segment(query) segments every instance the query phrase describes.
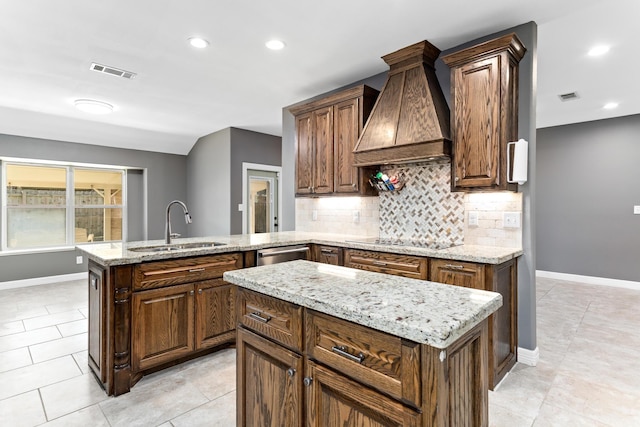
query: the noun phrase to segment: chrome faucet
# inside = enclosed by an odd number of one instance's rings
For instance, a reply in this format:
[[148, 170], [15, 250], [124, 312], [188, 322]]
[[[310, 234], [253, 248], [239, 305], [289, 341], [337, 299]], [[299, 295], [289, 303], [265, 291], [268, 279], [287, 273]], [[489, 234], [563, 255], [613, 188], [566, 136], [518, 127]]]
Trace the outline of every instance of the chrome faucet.
[[167, 205], [166, 212], [165, 240], [165, 244], [171, 244], [171, 239], [175, 237], [180, 237], [180, 234], [171, 232], [170, 210], [171, 206], [175, 204], [179, 204], [182, 208], [184, 212], [186, 225], [192, 223], [192, 219], [188, 211], [187, 206], [183, 202], [178, 200], [174, 200]]

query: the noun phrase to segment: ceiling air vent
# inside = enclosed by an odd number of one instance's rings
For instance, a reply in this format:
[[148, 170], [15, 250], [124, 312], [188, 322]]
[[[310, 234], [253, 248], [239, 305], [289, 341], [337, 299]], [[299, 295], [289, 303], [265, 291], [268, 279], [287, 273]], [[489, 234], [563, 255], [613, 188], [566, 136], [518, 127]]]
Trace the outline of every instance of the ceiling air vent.
[[579, 97], [577, 93], [578, 92], [570, 92], [572, 93], [567, 93], [558, 95], [562, 102], [567, 101], [578, 99]]
[[136, 73], [108, 66], [95, 63], [91, 63], [90, 70], [96, 71], [98, 72], [107, 74], [128, 79], [133, 79], [136, 75]]

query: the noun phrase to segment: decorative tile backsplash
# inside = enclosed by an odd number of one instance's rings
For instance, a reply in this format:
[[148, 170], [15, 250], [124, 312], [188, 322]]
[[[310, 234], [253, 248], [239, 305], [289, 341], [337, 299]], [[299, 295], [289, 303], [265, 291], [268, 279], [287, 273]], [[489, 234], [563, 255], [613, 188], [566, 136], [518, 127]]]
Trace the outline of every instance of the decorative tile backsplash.
[[[450, 162], [405, 165], [385, 169], [388, 175], [391, 170], [404, 173], [406, 185], [396, 192], [382, 192], [379, 197], [344, 197], [296, 198], [296, 231], [327, 232], [388, 238], [447, 241], [456, 244], [465, 244], [522, 248], [522, 228], [504, 228], [503, 220], [505, 212], [518, 213], [522, 222], [522, 194], [510, 192], [472, 193], [452, 193], [450, 185]], [[478, 218], [478, 226], [469, 226], [469, 212], [473, 212]]]
[[385, 169], [386, 175], [395, 174], [404, 175], [405, 186], [399, 191], [380, 192], [380, 238], [395, 238], [403, 240], [435, 241], [456, 244], [464, 244], [464, 194], [451, 192], [451, 167], [449, 162], [439, 162], [437, 163], [411, 164]]

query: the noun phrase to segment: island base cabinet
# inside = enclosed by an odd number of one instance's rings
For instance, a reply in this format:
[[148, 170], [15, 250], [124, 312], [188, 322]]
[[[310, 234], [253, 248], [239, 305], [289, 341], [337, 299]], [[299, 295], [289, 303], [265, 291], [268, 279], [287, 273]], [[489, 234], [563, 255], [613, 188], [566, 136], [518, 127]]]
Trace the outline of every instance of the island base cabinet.
[[416, 427], [421, 426], [421, 414], [378, 392], [353, 381], [346, 377], [313, 362], [308, 360], [306, 367], [305, 375], [306, 395], [306, 414], [308, 427], [348, 426], [359, 427]]
[[196, 284], [197, 291], [195, 296], [196, 312], [195, 314], [196, 338], [195, 346], [197, 350], [214, 347], [225, 342], [233, 341], [235, 338], [235, 326], [236, 286], [228, 283], [219, 278], [214, 280], [204, 281]]
[[245, 427], [280, 426], [302, 426], [303, 360], [301, 356], [239, 326], [237, 332], [237, 425]]

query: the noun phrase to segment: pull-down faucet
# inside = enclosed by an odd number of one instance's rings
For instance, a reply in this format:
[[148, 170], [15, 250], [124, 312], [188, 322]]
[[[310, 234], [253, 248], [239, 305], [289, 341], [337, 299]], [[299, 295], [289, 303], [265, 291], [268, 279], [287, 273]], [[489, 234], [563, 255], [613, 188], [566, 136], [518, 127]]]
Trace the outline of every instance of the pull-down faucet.
[[178, 200], [174, 200], [167, 205], [166, 212], [165, 240], [165, 244], [171, 244], [171, 238], [180, 236], [180, 234], [171, 232], [171, 228], [170, 211], [171, 206], [175, 204], [179, 204], [182, 208], [184, 212], [186, 225], [192, 223], [192, 219], [188, 211], [187, 206], [183, 202]]

